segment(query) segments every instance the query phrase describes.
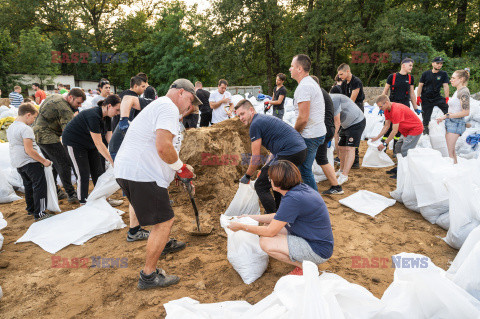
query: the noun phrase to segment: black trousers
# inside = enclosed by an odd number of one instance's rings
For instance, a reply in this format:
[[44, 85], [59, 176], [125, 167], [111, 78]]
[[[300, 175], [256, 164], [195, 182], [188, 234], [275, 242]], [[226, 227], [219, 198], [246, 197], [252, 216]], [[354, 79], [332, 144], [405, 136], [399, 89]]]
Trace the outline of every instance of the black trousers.
[[422, 100], [422, 105], [421, 105], [423, 113], [423, 124], [424, 128], [428, 128], [428, 127], [434, 106], [438, 106], [445, 115], [448, 111], [448, 105], [445, 100], [445, 98], [440, 97], [439, 99], [433, 100]]
[[212, 112], [202, 112], [200, 116], [200, 127], [208, 127], [210, 125], [212, 118]]
[[198, 122], [199, 114], [191, 114], [184, 118], [183, 119], [183, 124], [186, 129], [189, 128], [196, 128], [198, 124]]
[[88, 196], [89, 183], [90, 175], [94, 185], [95, 185], [99, 177], [106, 171], [102, 164], [103, 158], [97, 149], [86, 149], [69, 146], [65, 146], [65, 148], [72, 161], [73, 166], [77, 176], [77, 195], [80, 203], [85, 203]]
[[[271, 164], [271, 161], [262, 167], [261, 172], [259, 176], [255, 182], [255, 189], [258, 196], [265, 210], [266, 215], [267, 214], [276, 212], [280, 204], [282, 195], [274, 190], [272, 197], [271, 190], [271, 183], [268, 178], [268, 170]], [[306, 149], [302, 151], [291, 155], [277, 156], [277, 160], [287, 160], [293, 163], [294, 165], [299, 166], [305, 161], [307, 153]]]
[[76, 192], [71, 182], [71, 177], [72, 163], [62, 144], [59, 142], [52, 144], [38, 144], [42, 152], [46, 159], [50, 160], [53, 164], [53, 170], [55, 182], [58, 174], [59, 176], [64, 188], [68, 195], [71, 196]]
[[38, 162], [27, 164], [17, 169], [17, 170], [22, 178], [25, 190], [25, 197], [27, 206], [26, 208], [27, 212], [34, 214], [35, 217], [38, 218], [40, 213], [45, 212], [47, 205], [47, 183], [45, 173], [44, 166]]

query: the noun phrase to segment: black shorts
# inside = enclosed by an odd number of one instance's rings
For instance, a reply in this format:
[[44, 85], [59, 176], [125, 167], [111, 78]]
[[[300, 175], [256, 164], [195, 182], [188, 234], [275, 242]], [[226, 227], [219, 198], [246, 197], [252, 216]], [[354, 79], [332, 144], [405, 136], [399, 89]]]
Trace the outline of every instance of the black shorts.
[[173, 210], [170, 204], [169, 195], [167, 189], [160, 187], [154, 182], [140, 182], [116, 178], [117, 181], [132, 205], [140, 225], [143, 226], [153, 225], [165, 222], [173, 218], [174, 214]]
[[335, 127], [331, 128], [327, 127], [327, 132], [325, 136], [325, 140], [324, 143], [319, 146], [317, 150], [316, 156], [315, 158], [318, 165], [325, 165], [329, 163], [327, 155], [328, 145], [329, 142], [333, 139], [335, 131]]
[[340, 139], [338, 145], [341, 146], [355, 147], [359, 147], [362, 135], [366, 125], [366, 121], [364, 118], [362, 121], [347, 128], [348, 129], [341, 128], [339, 134]]

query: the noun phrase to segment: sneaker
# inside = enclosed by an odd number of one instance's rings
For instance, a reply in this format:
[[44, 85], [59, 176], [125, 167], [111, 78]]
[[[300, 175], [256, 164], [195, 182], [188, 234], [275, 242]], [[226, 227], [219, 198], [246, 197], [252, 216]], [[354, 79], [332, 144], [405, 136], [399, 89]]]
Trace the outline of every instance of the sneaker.
[[342, 174], [340, 174], [337, 180], [339, 185], [341, 185], [348, 181], [348, 176], [346, 176]]
[[108, 198], [108, 202], [112, 207], [116, 207], [122, 205], [124, 201], [123, 200], [109, 199]]
[[55, 215], [44, 212], [41, 212], [38, 217], [35, 217], [35, 221], [40, 221], [51, 217]]
[[392, 175], [391, 174], [390, 178], [395, 179], [397, 179], [397, 174], [396, 173]]
[[164, 270], [157, 268], [155, 272], [148, 276], [143, 273], [144, 270], [140, 271], [140, 275], [138, 283], [138, 289], [149, 289], [159, 287], [167, 287], [178, 283], [180, 279], [178, 276], [172, 275], [167, 275]]
[[340, 160], [338, 156], [334, 158], [334, 162], [336, 163], [340, 163]]
[[79, 201], [76, 193], [74, 193], [70, 196], [68, 196], [68, 202], [74, 204], [80, 203], [79, 202]]
[[385, 172], [388, 174], [397, 174], [397, 168], [395, 167], [391, 169]]
[[344, 192], [341, 186], [339, 185], [337, 186], [331, 186], [331, 188], [327, 190], [322, 192], [322, 195], [337, 195], [344, 194]]
[[338, 170], [336, 173], [336, 177], [338, 177], [344, 172], [342, 170]]
[[359, 161], [355, 161], [357, 162], [354, 162], [351, 168], [352, 169], [360, 169]]
[[150, 232], [150, 231], [141, 228], [133, 235], [129, 233], [131, 232], [127, 232], [127, 242], [131, 242], [148, 239]]
[[59, 200], [67, 198], [67, 194], [61, 189], [60, 188], [57, 192], [57, 194], [58, 200]]
[[302, 276], [303, 274], [303, 269], [299, 267], [296, 267], [294, 270], [287, 274], [290, 275], [295, 275]]
[[166, 254], [180, 251], [186, 248], [186, 243], [182, 242], [172, 238], [167, 243], [163, 251], [162, 250], [162, 255], [166, 255]]

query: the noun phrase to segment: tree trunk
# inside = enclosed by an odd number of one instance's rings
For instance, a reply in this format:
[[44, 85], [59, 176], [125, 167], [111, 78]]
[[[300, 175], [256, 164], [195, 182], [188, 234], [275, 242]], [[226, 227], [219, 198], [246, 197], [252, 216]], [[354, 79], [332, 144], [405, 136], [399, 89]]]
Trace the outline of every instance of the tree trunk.
[[462, 56], [463, 50], [463, 44], [466, 32], [466, 20], [468, 1], [466, 0], [458, 0], [457, 3], [457, 18], [455, 30], [455, 36], [453, 46], [453, 56], [458, 57]]

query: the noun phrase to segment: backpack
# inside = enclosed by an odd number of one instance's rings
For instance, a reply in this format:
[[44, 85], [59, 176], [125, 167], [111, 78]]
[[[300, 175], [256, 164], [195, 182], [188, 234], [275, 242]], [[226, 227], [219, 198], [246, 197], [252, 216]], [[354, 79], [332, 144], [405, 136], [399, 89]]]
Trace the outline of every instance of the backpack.
[[[393, 94], [395, 87], [394, 87], [396, 79], [396, 77], [397, 73], [394, 73], [393, 76], [391, 88], [392, 94]], [[411, 74], [408, 74], [408, 80], [409, 86], [413, 84], [412, 82], [411, 84]], [[409, 90], [406, 91], [406, 96], [409, 96]]]

